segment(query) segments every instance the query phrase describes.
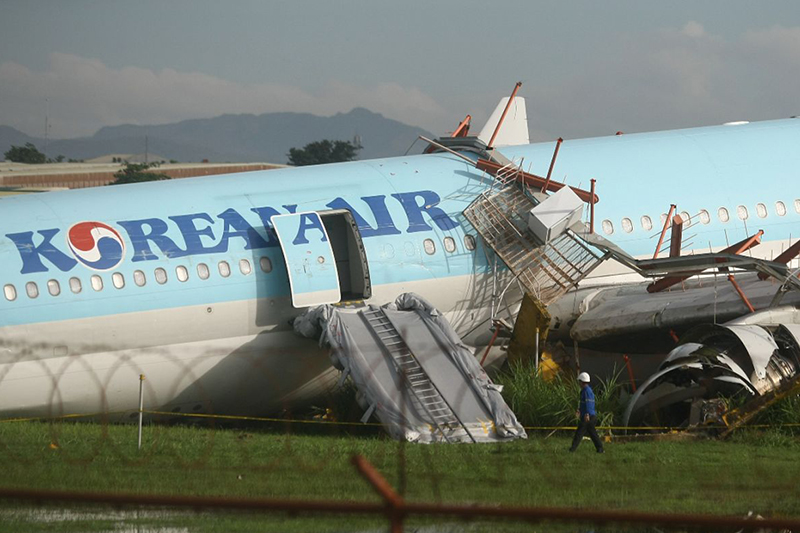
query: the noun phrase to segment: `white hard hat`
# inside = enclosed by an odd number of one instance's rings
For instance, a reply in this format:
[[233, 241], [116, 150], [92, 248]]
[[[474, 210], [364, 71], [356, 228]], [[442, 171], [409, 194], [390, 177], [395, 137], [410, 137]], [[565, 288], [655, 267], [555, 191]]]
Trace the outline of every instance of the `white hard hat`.
[[578, 376], [578, 378], [577, 378], [579, 382], [589, 383], [590, 382], [590, 378], [589, 374], [585, 372], [581, 372]]

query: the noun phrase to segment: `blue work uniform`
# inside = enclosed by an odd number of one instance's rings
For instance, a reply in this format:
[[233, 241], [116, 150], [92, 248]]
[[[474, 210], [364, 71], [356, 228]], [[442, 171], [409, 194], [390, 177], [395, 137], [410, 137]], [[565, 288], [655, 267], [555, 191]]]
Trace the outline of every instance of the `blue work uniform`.
[[581, 442], [584, 435], [588, 433], [598, 453], [603, 453], [603, 444], [596, 431], [595, 427], [597, 418], [595, 404], [595, 396], [591, 388], [588, 384], [582, 388], [580, 395], [579, 416], [578, 425], [575, 433], [570, 451], [575, 451]]
[[581, 418], [584, 418], [587, 413], [590, 416], [596, 416], [595, 403], [595, 396], [591, 387], [588, 385], [582, 389], [580, 395], [580, 405], [579, 409]]

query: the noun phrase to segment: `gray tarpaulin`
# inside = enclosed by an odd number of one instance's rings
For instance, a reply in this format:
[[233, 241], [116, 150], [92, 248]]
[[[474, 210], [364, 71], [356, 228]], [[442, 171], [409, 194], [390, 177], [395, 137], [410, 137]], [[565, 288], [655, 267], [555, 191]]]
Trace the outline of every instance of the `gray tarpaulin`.
[[444, 433], [433, 425], [428, 414], [415, 406], [410, 389], [404, 382], [391, 356], [384, 347], [376, 332], [365, 318], [361, 309], [345, 309], [327, 305], [312, 309], [295, 320], [294, 329], [306, 337], [321, 335], [321, 342], [330, 344], [332, 363], [354, 381], [360, 403], [368, 415], [373, 412], [393, 438], [419, 442], [495, 442], [526, 437], [525, 431], [503, 399], [498, 385], [493, 384], [472, 353], [461, 341], [450, 325], [436, 309], [418, 295], [407, 293], [399, 296], [393, 304], [386, 305], [382, 309], [427, 375], [460, 421], [460, 427]]

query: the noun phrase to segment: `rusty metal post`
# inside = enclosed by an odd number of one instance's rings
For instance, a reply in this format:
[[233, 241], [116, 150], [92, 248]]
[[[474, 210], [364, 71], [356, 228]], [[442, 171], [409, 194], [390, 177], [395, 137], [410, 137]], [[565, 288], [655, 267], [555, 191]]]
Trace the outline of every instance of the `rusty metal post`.
[[386, 480], [367, 459], [359, 455], [354, 455], [351, 460], [361, 475], [375, 490], [384, 500], [387, 508], [387, 515], [390, 520], [390, 529], [391, 533], [402, 533], [405, 510], [405, 501], [391, 486]]
[[[676, 276], [667, 276], [651, 283], [646, 289], [650, 293], [659, 292], [704, 271], [699, 270], [693, 272]], [[759, 230], [755, 235], [730, 246], [719, 252], [719, 254], [731, 254], [738, 255], [759, 244], [764, 230]], [[725, 258], [716, 258], [714, 262], [721, 263], [725, 262]], [[727, 267], [722, 266], [718, 269], [727, 271]]]
[[629, 379], [632, 387], [632, 390], [635, 394], [637, 388], [633, 371], [629, 356], [627, 354], [623, 354], [623, 356], [627, 369], [629, 375]]
[[550, 183], [552, 173], [560, 147], [563, 140], [560, 136], [557, 140], [556, 145], [546, 177], [545, 183], [542, 188], [542, 192], [546, 193]]
[[679, 257], [681, 251], [683, 218], [679, 215], [675, 215], [672, 220], [671, 239], [669, 257]]
[[671, 204], [669, 211], [665, 220], [659, 240], [654, 253], [653, 259], [657, 258], [661, 247], [663, 243], [665, 236], [672, 214], [676, 208], [676, 204]]
[[590, 225], [590, 233], [594, 234], [594, 226], [595, 204], [595, 187], [596, 181], [593, 177], [590, 180]]
[[468, 134], [471, 122], [471, 115], [468, 114], [462, 122], [458, 126], [451, 136], [453, 138], [466, 136]]
[[727, 277], [729, 281], [732, 285], [739, 296], [748, 308], [751, 313], [755, 312], [754, 308], [736, 281], [733, 275], [729, 274]]
[[[496, 162], [484, 159], [480, 159], [473, 161], [459, 153], [451, 150], [434, 141], [428, 139], [423, 136], [419, 136], [420, 139], [426, 142], [435, 144], [437, 148], [447, 151], [473, 165], [478, 169], [487, 172], [495, 177], [504, 166]], [[542, 189], [545, 183], [545, 178], [522, 171], [517, 171], [520, 180], [529, 188], [537, 188]], [[583, 202], [589, 203], [591, 200], [589, 192], [575, 187], [569, 186]], [[550, 190], [557, 191], [566, 186], [565, 184], [554, 181], [546, 187]], [[599, 202], [599, 198], [595, 197], [595, 203]]]
[[495, 331], [492, 337], [480, 362], [482, 368], [490, 350], [499, 334], [500, 330], [503, 326], [498, 322], [494, 323]]
[[[661, 525], [675, 528], [688, 526], [692, 528], [706, 531], [733, 530], [800, 530], [800, 519], [785, 517], [767, 517], [761, 520], [738, 516], [640, 512], [628, 510], [587, 509], [542, 507], [516, 507], [500, 505], [417, 503], [403, 502], [402, 510], [405, 515], [413, 514], [431, 517], [457, 517], [462, 520], [479, 519], [503, 519], [529, 522], [534, 521], [583, 522], [595, 524], [616, 524]], [[43, 501], [103, 504], [112, 506], [129, 505], [159, 507], [182, 507], [196, 509], [226, 509], [297, 514], [304, 513], [386, 516], [387, 506], [377, 503], [334, 500], [298, 500], [263, 498], [259, 499], [238, 497], [234, 498], [216, 497], [118, 493], [114, 492], [95, 493], [68, 491], [40, 490], [29, 490], [14, 488], [0, 488], [0, 499], [31, 502], [37, 504]]]
[[[800, 252], [800, 240], [798, 240], [772, 261], [783, 264], [787, 264], [795, 258]], [[765, 280], [769, 277], [763, 273], [759, 273], [758, 276], [760, 280]]]
[[140, 382], [139, 385], [139, 401], [138, 424], [138, 449], [141, 450], [142, 442], [142, 436], [143, 414], [143, 385], [145, 378], [145, 374], [140, 374], [139, 377]]
[[499, 132], [501, 126], [507, 114], [519, 88], [522, 86], [522, 82], [518, 81], [516, 84], [514, 89], [501, 116], [490, 140], [486, 148], [492, 148], [494, 142]]

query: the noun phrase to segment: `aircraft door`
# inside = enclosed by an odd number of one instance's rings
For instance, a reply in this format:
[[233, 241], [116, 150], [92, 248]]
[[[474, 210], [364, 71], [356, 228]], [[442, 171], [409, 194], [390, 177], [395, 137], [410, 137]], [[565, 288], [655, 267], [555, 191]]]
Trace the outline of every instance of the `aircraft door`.
[[291, 214], [273, 216], [271, 220], [281, 246], [289, 277], [293, 307], [298, 308], [340, 302], [341, 294], [336, 263], [327, 231], [318, 213], [314, 212], [304, 212]]

